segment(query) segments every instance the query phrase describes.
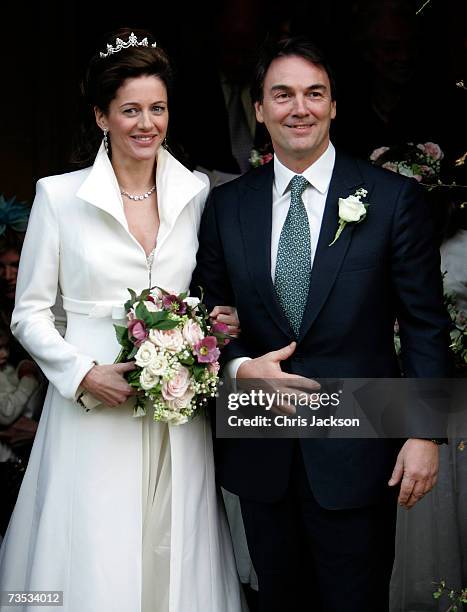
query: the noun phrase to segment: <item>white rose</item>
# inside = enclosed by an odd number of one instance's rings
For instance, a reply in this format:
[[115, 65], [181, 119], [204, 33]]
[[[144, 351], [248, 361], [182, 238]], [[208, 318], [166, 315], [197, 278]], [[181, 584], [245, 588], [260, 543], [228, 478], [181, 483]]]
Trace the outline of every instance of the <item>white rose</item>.
[[182, 334], [179, 329], [176, 328], [171, 330], [159, 330], [153, 329], [149, 331], [149, 340], [157, 346], [171, 352], [178, 352], [183, 349], [184, 339]]
[[190, 372], [185, 366], [179, 366], [179, 367], [172, 379], [163, 383], [161, 392], [164, 399], [169, 401], [177, 398], [181, 398], [184, 396], [188, 389], [190, 381]]
[[358, 221], [365, 216], [366, 212], [365, 207], [357, 196], [350, 196], [344, 199], [340, 197], [338, 202], [339, 208], [339, 217], [342, 221], [349, 222], [354, 222]]
[[149, 390], [153, 388], [157, 385], [159, 381], [159, 377], [152, 372], [151, 372], [149, 368], [144, 368], [140, 375], [140, 383], [141, 387], [145, 390]]
[[186, 304], [192, 308], [196, 308], [198, 306], [200, 302], [199, 298], [195, 297], [192, 297], [188, 296], [183, 300]]
[[168, 362], [165, 357], [160, 355], [156, 355], [147, 366], [147, 368], [153, 375], [158, 376], [163, 376], [166, 372], [168, 366]]
[[144, 367], [148, 366], [151, 362], [157, 355], [156, 349], [153, 343], [146, 340], [139, 348], [135, 356], [135, 361], [137, 366]]
[[188, 319], [185, 323], [182, 332], [184, 339], [192, 346], [204, 338], [204, 335], [201, 328], [198, 323], [192, 320], [193, 319]]
[[149, 300], [143, 302], [146, 308], [149, 312], [156, 312], [161, 310], [161, 307], [160, 307], [155, 303]]

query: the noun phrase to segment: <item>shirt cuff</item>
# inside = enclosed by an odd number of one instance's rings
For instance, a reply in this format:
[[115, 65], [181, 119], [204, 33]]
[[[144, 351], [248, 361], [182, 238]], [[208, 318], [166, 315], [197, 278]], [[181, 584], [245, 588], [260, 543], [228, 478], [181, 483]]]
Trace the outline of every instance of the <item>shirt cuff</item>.
[[224, 370], [224, 375], [228, 378], [230, 383], [235, 386], [237, 374], [239, 368], [242, 363], [251, 359], [252, 358], [246, 357], [240, 357], [233, 359], [226, 363]]

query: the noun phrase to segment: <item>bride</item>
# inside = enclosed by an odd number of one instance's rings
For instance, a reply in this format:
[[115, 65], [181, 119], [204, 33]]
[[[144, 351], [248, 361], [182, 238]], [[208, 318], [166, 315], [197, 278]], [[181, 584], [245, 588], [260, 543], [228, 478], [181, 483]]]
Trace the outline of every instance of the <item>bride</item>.
[[[13, 333], [38, 363], [51, 383], [21, 491], [0, 553], [0, 591], [63, 591], [63, 609], [67, 612], [239, 612], [244, 609], [228, 529], [216, 497], [210, 425], [200, 414], [186, 425], [174, 426], [154, 422], [150, 417], [132, 418], [132, 390], [122, 375], [132, 364], [112, 365], [118, 351], [113, 325], [121, 316], [121, 305], [128, 298], [127, 287], [139, 292], [152, 284], [177, 292], [187, 290], [196, 259], [198, 226], [208, 191], [206, 176], [188, 171], [163, 147], [168, 125], [168, 94], [171, 70], [166, 56], [146, 32], [124, 29], [109, 36], [107, 47], [91, 59], [84, 84], [84, 93], [104, 138], [91, 168], [39, 180], [19, 270], [16, 304], [12, 319]], [[51, 310], [59, 286], [68, 318], [65, 339], [56, 331]], [[101, 403], [87, 412], [77, 400], [85, 391]]]

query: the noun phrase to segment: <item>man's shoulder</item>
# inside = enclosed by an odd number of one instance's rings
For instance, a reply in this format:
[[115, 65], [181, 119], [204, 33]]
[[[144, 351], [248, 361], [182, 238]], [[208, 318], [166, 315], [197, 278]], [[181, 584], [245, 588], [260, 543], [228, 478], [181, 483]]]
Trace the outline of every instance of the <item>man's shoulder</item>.
[[246, 190], [251, 189], [257, 189], [268, 188], [272, 185], [273, 171], [273, 165], [271, 161], [269, 163], [259, 167], [250, 170], [244, 174], [232, 180], [215, 187], [211, 193], [213, 199], [220, 202], [235, 199], [241, 200]]

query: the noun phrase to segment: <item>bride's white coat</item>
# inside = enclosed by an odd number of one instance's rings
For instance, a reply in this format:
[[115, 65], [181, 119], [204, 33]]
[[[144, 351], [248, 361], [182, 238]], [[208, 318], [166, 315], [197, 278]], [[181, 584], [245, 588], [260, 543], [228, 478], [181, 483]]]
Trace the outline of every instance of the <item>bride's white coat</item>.
[[[145, 252], [129, 231], [117, 182], [106, 152], [101, 148], [92, 168], [39, 180], [18, 275], [17, 301], [12, 324], [13, 333], [33, 356], [51, 381], [29, 464], [10, 525], [0, 553], [0, 590], [63, 590], [65, 612], [138, 612], [141, 608], [142, 475], [142, 420], [132, 417], [131, 407], [99, 408], [87, 413], [74, 401], [80, 381], [95, 361], [111, 364], [119, 351], [110, 314], [128, 298], [127, 287], [140, 291], [149, 285]], [[219, 511], [214, 480], [211, 434], [208, 422], [201, 415], [183, 426], [170, 426], [172, 469], [172, 516], [170, 578], [170, 612], [238, 612], [241, 608], [238, 583], [227, 526]], [[159, 150], [156, 179], [161, 224], [152, 269], [152, 284], [179, 292], [188, 288], [198, 245], [197, 232], [208, 189], [206, 176], [189, 172], [165, 150]], [[66, 337], [62, 338], [54, 327], [51, 308], [55, 302], [57, 281], [68, 308]], [[44, 611], [58, 608], [41, 607]]]

